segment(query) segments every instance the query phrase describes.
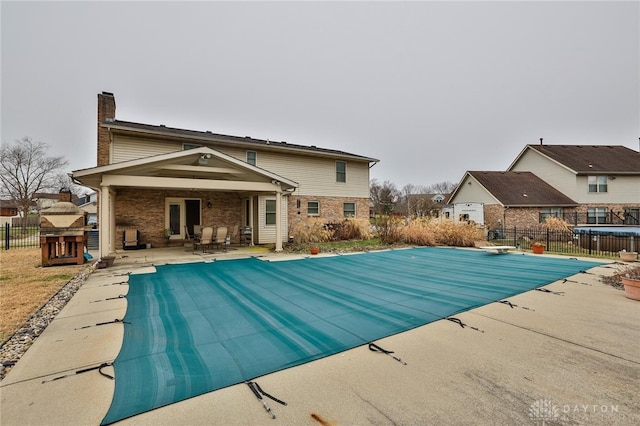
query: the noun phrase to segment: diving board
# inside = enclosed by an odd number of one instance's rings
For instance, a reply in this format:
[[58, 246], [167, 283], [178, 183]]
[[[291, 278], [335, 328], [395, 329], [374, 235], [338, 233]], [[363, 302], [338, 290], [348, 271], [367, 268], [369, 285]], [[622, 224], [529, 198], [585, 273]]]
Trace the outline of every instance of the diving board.
[[516, 248], [515, 246], [481, 246], [483, 247], [478, 247], [481, 249], [491, 253], [501, 254], [506, 253], [510, 250], [512, 250]]

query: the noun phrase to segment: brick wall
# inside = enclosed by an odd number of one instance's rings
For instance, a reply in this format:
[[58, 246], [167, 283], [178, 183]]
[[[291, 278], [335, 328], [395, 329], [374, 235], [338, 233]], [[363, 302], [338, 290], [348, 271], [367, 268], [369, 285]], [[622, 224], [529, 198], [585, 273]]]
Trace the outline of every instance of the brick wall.
[[115, 119], [116, 107], [114, 94], [103, 92], [98, 94], [97, 129], [97, 166], [101, 166], [109, 164], [110, 152], [110, 134], [108, 129], [101, 127], [101, 124], [105, 122], [108, 119]]
[[[121, 248], [122, 230], [133, 228], [140, 230], [140, 243], [151, 243], [153, 247], [160, 247], [170, 245], [182, 245], [184, 240], [167, 240], [164, 235], [165, 223], [165, 198], [184, 198], [201, 199], [202, 226], [228, 226], [230, 234], [236, 225], [241, 226], [242, 206], [240, 195], [233, 193], [215, 192], [203, 194], [200, 192], [168, 190], [148, 190], [129, 188], [127, 189], [119, 189], [116, 198], [116, 247]], [[212, 208], [207, 207], [207, 202], [211, 202]]]
[[[308, 201], [317, 201], [319, 204], [319, 217], [323, 219], [326, 223], [340, 223], [344, 218], [344, 208], [343, 204], [346, 202], [356, 202], [356, 217], [360, 219], [369, 219], [369, 210], [370, 198], [364, 198], [327, 197], [315, 196], [300, 196], [294, 195], [289, 197], [288, 206], [288, 220], [290, 229], [296, 223], [309, 217], [307, 213]], [[296, 207], [298, 199], [300, 202], [300, 208]]]

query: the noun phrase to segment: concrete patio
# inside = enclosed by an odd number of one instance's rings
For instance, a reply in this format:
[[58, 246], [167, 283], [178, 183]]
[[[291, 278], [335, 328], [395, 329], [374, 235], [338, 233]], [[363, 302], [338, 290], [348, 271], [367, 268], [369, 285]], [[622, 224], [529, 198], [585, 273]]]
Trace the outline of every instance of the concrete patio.
[[[612, 268], [599, 267], [545, 287], [560, 294], [530, 291], [509, 299], [517, 308], [496, 302], [455, 316], [479, 331], [442, 320], [376, 342], [382, 347], [394, 351], [407, 365], [362, 346], [320, 360], [261, 377], [257, 381], [265, 391], [288, 403], [287, 407], [266, 399], [277, 418], [273, 421], [245, 383], [232, 386], [120, 421], [124, 425], [274, 424], [301, 425], [543, 424], [640, 424], [639, 374], [640, 370], [640, 303], [625, 298], [623, 292], [602, 284], [597, 277], [614, 273]], [[127, 300], [118, 296], [127, 292], [127, 274], [153, 270], [153, 265], [252, 256], [268, 256], [274, 260], [297, 257], [252, 247], [236, 248], [225, 253], [195, 253], [183, 247], [120, 252], [111, 268], [96, 270], [1, 383], [1, 425], [99, 425], [110, 404], [115, 383], [95, 370], [76, 372], [115, 360], [122, 342], [122, 324], [111, 322], [124, 316]], [[113, 375], [112, 367], [105, 367], [102, 372]]]

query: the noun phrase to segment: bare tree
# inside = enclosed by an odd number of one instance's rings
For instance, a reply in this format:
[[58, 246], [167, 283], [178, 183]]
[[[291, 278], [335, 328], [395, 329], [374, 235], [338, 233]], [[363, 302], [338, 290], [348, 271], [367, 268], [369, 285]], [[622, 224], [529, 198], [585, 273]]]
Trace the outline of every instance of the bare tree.
[[34, 195], [42, 191], [55, 189], [59, 181], [60, 169], [67, 165], [67, 161], [60, 157], [47, 156], [48, 145], [42, 142], [34, 142], [27, 136], [10, 144], [3, 144], [0, 148], [0, 195], [15, 202], [18, 210], [21, 215], [23, 227], [26, 226], [28, 213], [34, 200]]
[[370, 192], [375, 214], [381, 214], [390, 215], [393, 211], [400, 195], [400, 193], [392, 182], [386, 181], [381, 184], [374, 178], [370, 183]]

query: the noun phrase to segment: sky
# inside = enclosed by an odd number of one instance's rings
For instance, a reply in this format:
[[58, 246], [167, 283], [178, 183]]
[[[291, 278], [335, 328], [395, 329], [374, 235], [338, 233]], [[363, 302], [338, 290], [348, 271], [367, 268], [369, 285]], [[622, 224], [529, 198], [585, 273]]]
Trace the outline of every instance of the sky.
[[5, 144], [26, 137], [49, 144], [49, 155], [62, 156], [69, 162], [67, 172], [96, 166], [97, 94], [105, 91], [115, 93], [117, 119], [135, 122], [336, 149], [381, 160], [371, 168], [371, 178], [393, 183], [399, 190], [407, 184], [426, 186], [446, 181], [458, 183], [467, 170], [505, 170], [527, 144], [549, 144], [622, 145], [639, 151], [640, 125], [640, 1], [490, 2], [483, 1], [215, 2], [54, 2], [1, 1], [1, 142]]

